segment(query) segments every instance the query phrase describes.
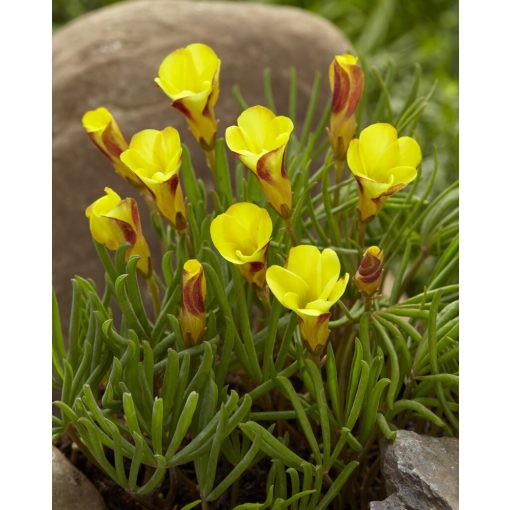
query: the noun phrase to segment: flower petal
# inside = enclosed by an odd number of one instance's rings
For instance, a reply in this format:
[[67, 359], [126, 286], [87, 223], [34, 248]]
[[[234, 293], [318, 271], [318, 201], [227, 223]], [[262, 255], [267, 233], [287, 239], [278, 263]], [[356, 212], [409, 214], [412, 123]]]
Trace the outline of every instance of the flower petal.
[[320, 284], [320, 275], [321, 271], [320, 267], [321, 263], [321, 254], [319, 250], [316, 246], [308, 245], [300, 245], [292, 248], [290, 250], [287, 263], [287, 269], [298, 276], [310, 286], [310, 289], [313, 293]]
[[398, 166], [408, 166], [417, 167], [420, 163], [422, 159], [421, 149], [419, 145], [413, 138], [404, 136], [398, 139], [399, 150], [400, 154]]
[[362, 176], [366, 176], [366, 173], [363, 161], [361, 157], [360, 150], [360, 144], [358, 139], [353, 139], [350, 143], [348, 148], [347, 155], [347, 162], [349, 167], [351, 171], [354, 175]]
[[393, 178], [393, 185], [403, 184], [405, 185], [412, 181], [416, 178], [417, 174], [417, 170], [415, 166], [399, 166], [391, 169], [390, 172]]
[[321, 256], [321, 278], [320, 291], [324, 288], [332, 278], [337, 279], [340, 274], [340, 262], [338, 256], [334, 250], [327, 248], [322, 251]]
[[301, 277], [280, 266], [274, 265], [269, 267], [266, 274], [266, 281], [271, 291], [280, 302], [284, 305], [284, 298], [287, 293], [295, 293], [298, 297], [299, 301], [305, 303], [306, 299], [309, 294], [309, 286]]
[[349, 281], [349, 277], [350, 277], [349, 273], [345, 273], [337, 282], [331, 291], [330, 295], [326, 298], [329, 302], [336, 303], [341, 297], [344, 293], [346, 288]]
[[372, 177], [371, 171], [377, 168], [380, 160], [388, 147], [396, 140], [398, 135], [396, 130], [392, 125], [385, 123], [376, 123], [362, 130], [360, 136], [360, 152], [368, 176]]

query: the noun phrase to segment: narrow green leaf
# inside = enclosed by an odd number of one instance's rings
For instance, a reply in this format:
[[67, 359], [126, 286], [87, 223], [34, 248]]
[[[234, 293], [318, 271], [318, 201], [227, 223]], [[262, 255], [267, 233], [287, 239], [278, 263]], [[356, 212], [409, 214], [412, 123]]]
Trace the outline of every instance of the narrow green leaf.
[[191, 423], [198, 401], [198, 393], [194, 392], [191, 392], [188, 397], [178, 421], [176, 427], [165, 456], [167, 460], [170, 460], [180, 445]]

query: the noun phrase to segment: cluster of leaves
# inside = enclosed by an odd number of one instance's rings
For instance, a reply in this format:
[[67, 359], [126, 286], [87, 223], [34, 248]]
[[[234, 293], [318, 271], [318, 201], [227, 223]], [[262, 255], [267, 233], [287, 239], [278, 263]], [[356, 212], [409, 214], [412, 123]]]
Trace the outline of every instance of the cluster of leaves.
[[[112, 257], [102, 245], [95, 246], [105, 269], [105, 292], [99, 292], [95, 282], [77, 276], [73, 281], [73, 302], [66, 350], [55, 297], [53, 309], [53, 346], [54, 386], [61, 389], [61, 398], [55, 404], [60, 411], [54, 418], [54, 439], [67, 434], [94, 463], [142, 504], [171, 508], [178, 487], [187, 486], [197, 499], [183, 507], [254, 509], [365, 508], [368, 489], [378, 473], [377, 439], [393, 439], [397, 428], [407, 427], [433, 434], [458, 433], [458, 186], [455, 182], [434, 196], [434, 184], [440, 171], [437, 157], [423, 160], [425, 169], [408, 189], [390, 197], [381, 213], [367, 226], [366, 245], [377, 244], [385, 251], [385, 280], [382, 291], [368, 308], [353, 284], [349, 286], [339, 305], [332, 310], [331, 332], [322, 368], [311, 361], [302, 343], [296, 317], [273, 298], [269, 315], [236, 269], [213, 251], [209, 233], [210, 221], [236, 200], [266, 204], [256, 179], [238, 162], [233, 169], [222, 139], [216, 142], [216, 187], [209, 197], [202, 179], [197, 179], [188, 150], [184, 149], [181, 173], [186, 196], [194, 251], [204, 267], [207, 283], [207, 330], [201, 344], [185, 349], [178, 322], [182, 267], [188, 257], [184, 240], [156, 216], [152, 217], [164, 252], [159, 280], [163, 295], [159, 314], [148, 313], [136, 271], [136, 256], [125, 262], [125, 245]], [[293, 228], [300, 243], [332, 248], [339, 254], [343, 269], [354, 275], [363, 252], [356, 231], [357, 184], [351, 177], [338, 184], [330, 182], [334, 165], [325, 130], [331, 111], [316, 112], [321, 77], [317, 75], [300, 134], [292, 137], [285, 156], [294, 194]], [[390, 113], [401, 134], [414, 135], [427, 95], [421, 96], [419, 71], [401, 109]], [[243, 482], [256, 465], [268, 465], [265, 501], [246, 502], [238, 497]], [[291, 242], [282, 220], [271, 210], [274, 229], [269, 252], [269, 263], [284, 264]], [[383, 80], [380, 104], [359, 107], [361, 126], [378, 121], [391, 98]], [[297, 74], [292, 70], [289, 91], [289, 116], [296, 122]], [[265, 103], [274, 109], [269, 71], [264, 74]], [[234, 92], [242, 110], [246, 107], [239, 89]]]

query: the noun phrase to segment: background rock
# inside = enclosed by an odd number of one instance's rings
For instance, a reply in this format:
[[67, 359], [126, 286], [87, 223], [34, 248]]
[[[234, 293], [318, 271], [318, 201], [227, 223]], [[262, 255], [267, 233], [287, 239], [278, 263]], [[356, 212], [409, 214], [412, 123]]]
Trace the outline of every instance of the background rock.
[[69, 461], [56, 447], [52, 447], [52, 506], [53, 510], [108, 510], [100, 494], [89, 480], [74, 466]]
[[[296, 67], [299, 79], [298, 116], [303, 121], [315, 71], [319, 71], [326, 78], [329, 64], [335, 54], [345, 52], [349, 45], [340, 31], [326, 20], [296, 8], [243, 3], [211, 2], [182, 2], [167, 0], [144, 0], [117, 4], [83, 16], [70, 23], [56, 33], [53, 42], [53, 279], [61, 307], [63, 325], [67, 325], [71, 293], [70, 278], [75, 274], [93, 278], [102, 286], [102, 271], [90, 239], [84, 209], [101, 195], [104, 186], [111, 186], [123, 196], [138, 195], [114, 173], [108, 161], [95, 149], [82, 130], [81, 117], [85, 111], [103, 105], [110, 108], [128, 139], [137, 131], [146, 128], [161, 129], [169, 125], [177, 126], [183, 140], [190, 148], [199, 174], [208, 176], [203, 157], [189, 134], [181, 115], [169, 106], [169, 100], [154, 82], [160, 62], [169, 52], [193, 42], [203, 42], [213, 47], [222, 60], [220, 96], [216, 115], [220, 119], [219, 136], [223, 135], [225, 128], [236, 121], [239, 109], [231, 94], [232, 86], [238, 83], [248, 105], [263, 103], [262, 72], [267, 67], [271, 67], [274, 96], [278, 113], [287, 114], [289, 68]], [[323, 79], [319, 104], [325, 105], [330, 96], [327, 80]], [[142, 220], [147, 234], [151, 232], [146, 215]], [[155, 240], [149, 235], [149, 244], [156, 248]], [[143, 214], [146, 206], [140, 201]]]
[[380, 506], [370, 507], [378, 510], [406, 508], [410, 510], [457, 510], [459, 506], [458, 475], [459, 477], [458, 458], [459, 450], [457, 438], [436, 438], [419, 435], [410, 431], [398, 430], [396, 440], [392, 443], [384, 443], [382, 457], [382, 470], [388, 494], [396, 493], [405, 506]]
[[375, 501], [371, 502], [369, 506], [369, 510], [408, 510], [408, 509], [400, 498], [398, 494], [394, 493], [388, 497], [384, 500], [380, 501]]

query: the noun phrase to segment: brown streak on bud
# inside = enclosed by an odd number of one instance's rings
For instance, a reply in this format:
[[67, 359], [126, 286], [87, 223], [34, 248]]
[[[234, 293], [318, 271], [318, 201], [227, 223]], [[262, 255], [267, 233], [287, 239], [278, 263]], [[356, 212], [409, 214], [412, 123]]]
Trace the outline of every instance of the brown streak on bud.
[[350, 90], [350, 86], [349, 75], [341, 65], [335, 60], [334, 65], [334, 83], [333, 92], [332, 111], [336, 113], [340, 112], [344, 107], [347, 102], [349, 96]]

